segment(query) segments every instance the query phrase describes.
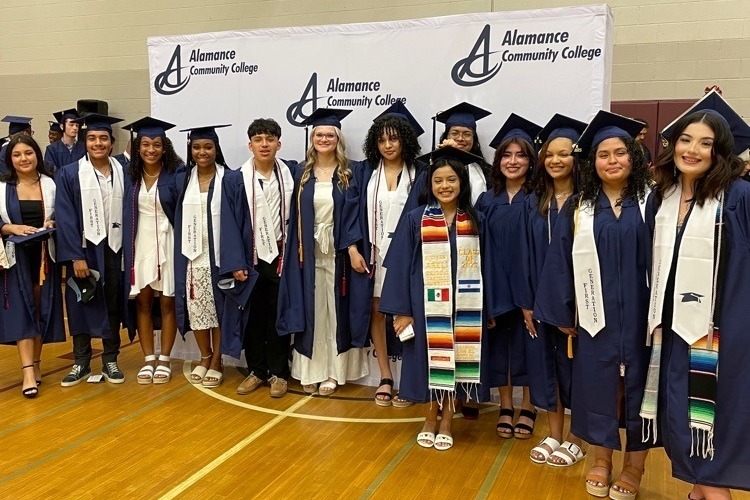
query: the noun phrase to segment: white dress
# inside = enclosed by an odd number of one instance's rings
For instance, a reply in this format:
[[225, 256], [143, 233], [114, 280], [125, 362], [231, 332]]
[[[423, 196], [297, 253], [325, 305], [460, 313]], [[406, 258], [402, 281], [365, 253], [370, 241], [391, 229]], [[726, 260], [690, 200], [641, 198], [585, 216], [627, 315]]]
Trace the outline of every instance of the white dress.
[[134, 263], [135, 283], [131, 285], [130, 298], [134, 297], [148, 285], [154, 290], [161, 291], [163, 295], [173, 297], [175, 280], [173, 264], [174, 240], [174, 231], [165, 214], [158, 196], [158, 179], [148, 191], [145, 187], [145, 180], [141, 185], [138, 196], [138, 218], [137, 231], [135, 239], [135, 256]]
[[[375, 245], [376, 257], [376, 262], [374, 288], [373, 296], [377, 298], [381, 297], [382, 288], [385, 278], [386, 270], [383, 264], [386, 254], [379, 249], [383, 248], [382, 239], [390, 237], [390, 235], [384, 232], [376, 236], [378, 240]], [[388, 220], [390, 210], [394, 210], [398, 209], [392, 205], [396, 197], [396, 190], [391, 191], [386, 191], [384, 202], [387, 208], [384, 211], [384, 221], [378, 221], [379, 226], [385, 226], [385, 220]], [[370, 213], [370, 217], [374, 216]]]
[[[208, 211], [208, 193], [200, 193], [201, 199], [202, 251], [192, 262], [188, 261], [186, 278], [186, 292], [189, 323], [191, 330], [203, 330], [219, 326], [214, 298], [210, 264], [209, 232], [207, 223]], [[191, 299], [191, 284], [195, 296]]]
[[313, 201], [314, 207], [315, 267], [315, 313], [312, 358], [308, 358], [293, 349], [292, 376], [304, 385], [319, 383], [331, 378], [341, 386], [348, 380], [356, 380], [369, 374], [369, 366], [365, 349], [353, 348], [342, 354], [337, 353], [336, 329], [337, 323], [335, 304], [335, 255], [333, 229], [333, 213], [332, 182], [316, 181]]

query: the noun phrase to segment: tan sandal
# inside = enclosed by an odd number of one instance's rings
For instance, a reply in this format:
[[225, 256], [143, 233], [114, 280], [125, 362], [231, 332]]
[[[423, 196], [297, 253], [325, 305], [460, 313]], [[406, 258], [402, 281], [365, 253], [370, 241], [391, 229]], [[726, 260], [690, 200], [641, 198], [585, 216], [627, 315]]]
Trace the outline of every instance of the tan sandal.
[[633, 500], [637, 497], [642, 477], [644, 471], [638, 469], [631, 465], [624, 465], [624, 466], [619, 478], [615, 482], [609, 490], [609, 497], [614, 500]]
[[[593, 465], [585, 477], [586, 489], [589, 494], [598, 497], [607, 497], [610, 492], [610, 488], [612, 465], [612, 461], [602, 458], [595, 459], [595, 460]], [[597, 469], [604, 469], [608, 472], [606, 476], [600, 473], [595, 471]], [[599, 483], [601, 486], [591, 483]]]

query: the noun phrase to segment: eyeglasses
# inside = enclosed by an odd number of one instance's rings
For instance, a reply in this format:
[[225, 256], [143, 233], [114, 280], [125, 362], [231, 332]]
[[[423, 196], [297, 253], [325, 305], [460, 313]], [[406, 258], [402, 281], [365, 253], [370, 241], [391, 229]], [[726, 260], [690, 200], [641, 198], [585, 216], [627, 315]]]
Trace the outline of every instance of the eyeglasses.
[[465, 131], [461, 132], [457, 131], [453, 131], [449, 132], [448, 137], [455, 140], [460, 138], [465, 140], [472, 139], [474, 135], [472, 131]]
[[315, 133], [313, 137], [316, 139], [320, 140], [325, 139], [332, 140], [336, 138], [336, 134], [332, 133]]

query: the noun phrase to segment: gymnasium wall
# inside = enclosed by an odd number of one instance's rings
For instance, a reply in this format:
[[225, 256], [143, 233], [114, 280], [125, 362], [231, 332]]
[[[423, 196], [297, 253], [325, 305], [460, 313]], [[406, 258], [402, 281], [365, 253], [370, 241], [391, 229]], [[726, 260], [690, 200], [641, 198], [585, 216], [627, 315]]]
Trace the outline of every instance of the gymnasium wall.
[[[77, 98], [108, 100], [111, 114], [130, 120], [150, 113], [147, 65], [146, 38], [150, 36], [275, 27], [393, 20], [476, 12], [584, 5], [594, 2], [567, 0], [244, 0], [127, 0], [1, 0], [0, 5], [0, 114], [32, 115], [40, 142], [45, 143], [46, 122], [52, 111], [72, 106]], [[719, 84], [732, 104], [744, 115], [750, 117], [750, 0], [665, 1], [661, 0], [610, 0], [616, 24], [612, 100], [687, 98], [700, 96], [706, 84]], [[381, 54], [382, 65], [399, 54]]]

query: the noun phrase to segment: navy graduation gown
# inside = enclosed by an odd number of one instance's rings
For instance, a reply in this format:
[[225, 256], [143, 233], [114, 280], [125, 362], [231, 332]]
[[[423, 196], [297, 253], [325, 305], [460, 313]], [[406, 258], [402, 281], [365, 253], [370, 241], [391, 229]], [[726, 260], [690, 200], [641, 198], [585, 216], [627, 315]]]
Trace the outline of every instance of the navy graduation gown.
[[[85, 259], [89, 268], [100, 272], [100, 280], [107, 279], [118, 280], [118, 287], [121, 287], [123, 277], [121, 271], [113, 276], [104, 276], [105, 264], [104, 251], [108, 243], [106, 238], [96, 245], [83, 238], [83, 218], [81, 200], [81, 190], [78, 176], [79, 166], [77, 161], [66, 165], [57, 171], [55, 177], [56, 187], [55, 210], [57, 233], [56, 243], [57, 261], [67, 266], [66, 275], [71, 278], [74, 274], [72, 261]], [[70, 335], [85, 333], [92, 337], [113, 338], [119, 336], [119, 330], [112, 333], [109, 323], [107, 306], [105, 300], [103, 283], [97, 283], [95, 296], [87, 303], [78, 302], [74, 291], [69, 287], [65, 287], [65, 301]]]
[[[717, 304], [720, 335], [718, 382], [715, 411], [714, 445], [715, 453], [713, 460], [691, 455], [691, 437], [688, 412], [689, 345], [671, 330], [672, 300], [674, 289], [675, 257], [668, 282], [663, 311], [663, 337], [658, 409], [659, 436], [671, 461], [673, 476], [689, 483], [728, 488], [750, 490], [750, 400], [746, 386], [750, 378], [750, 344], [747, 327], [750, 322], [750, 309], [743, 302], [750, 294], [750, 185], [737, 178], [726, 191], [723, 212], [725, 246], [722, 250], [723, 282], [719, 284], [722, 296], [721, 303]], [[653, 232], [655, 215], [659, 208], [652, 194], [647, 205], [646, 214], [649, 227]]]
[[[532, 404], [547, 411], [556, 411], [559, 394], [562, 407], [570, 408], [570, 394], [572, 375], [572, 360], [567, 357], [567, 337], [555, 326], [544, 323], [535, 322], [537, 337], [533, 338], [526, 332], [524, 338], [527, 361], [529, 387]], [[525, 228], [518, 240], [520, 247], [518, 253], [521, 272], [513, 274], [513, 288], [516, 305], [524, 309], [533, 310], [535, 297], [539, 280], [548, 251], [550, 235], [556, 224], [558, 213], [556, 200], [553, 200], [546, 217], [540, 214], [538, 196], [532, 193], [526, 197], [523, 223]]]
[[[402, 215], [402, 220], [394, 234], [392, 243], [385, 262], [388, 271], [383, 287], [379, 311], [386, 314], [408, 316], [413, 317], [415, 337], [403, 343], [402, 364], [399, 392], [400, 397], [409, 401], [424, 403], [431, 401], [431, 395], [428, 385], [428, 361], [425, 317], [421, 222], [425, 207], [422, 206]], [[490, 375], [490, 358], [488, 334], [486, 330], [486, 311], [483, 312], [482, 329], [483, 327], [479, 397], [480, 402], [489, 401], [489, 389], [497, 383]], [[487, 234], [482, 214], [478, 212], [483, 268], [483, 284], [485, 291], [493, 279], [490, 275], [492, 269], [486, 265]], [[454, 291], [455, 287], [457, 260], [455, 224], [449, 234], [451, 249], [451, 261]], [[457, 397], [465, 400], [465, 393], [457, 386]]]
[[[277, 330], [280, 335], [295, 334], [294, 347], [300, 354], [312, 358], [314, 322], [315, 253], [313, 196], [315, 187], [315, 177], [311, 174], [302, 191], [300, 203], [302, 219], [303, 263], [300, 267], [298, 240], [298, 218], [297, 197], [304, 168], [300, 167], [295, 176], [295, 189], [293, 194], [285, 256], [279, 288]], [[363, 348], [367, 340], [366, 334], [353, 337], [350, 327], [349, 288], [352, 272], [347, 248], [361, 239], [356, 223], [351, 218], [356, 216], [356, 210], [345, 210], [348, 189], [355, 189], [357, 178], [362, 176], [356, 171], [363, 166], [358, 162], [349, 162], [353, 173], [349, 188], [339, 187], [337, 168], [333, 175], [334, 228], [335, 268], [335, 291], [337, 318], [336, 340], [338, 353], [343, 353], [352, 348]]]
[[7, 141], [6, 143], [1, 146], [3, 147], [0, 147], [0, 175], [4, 175], [5, 174], [9, 171], [5, 161], [5, 157], [7, 152]]
[[[135, 299], [129, 299], [131, 289], [130, 274], [134, 259], [135, 241], [138, 225], [139, 213], [138, 200], [141, 183], [134, 185], [129, 174], [124, 176], [123, 217], [123, 258], [124, 262], [123, 297], [125, 302], [123, 311], [126, 311], [126, 325], [131, 343], [136, 335], [137, 328]], [[176, 173], [184, 170], [184, 165], [180, 165], [176, 172], [171, 173], [164, 170], [159, 177], [157, 187], [159, 195], [159, 199], [165, 214], [170, 223], [174, 227], [174, 215], [176, 207], [176, 192], [173, 187], [174, 177]], [[152, 318], [154, 322], [154, 329], [160, 329], [161, 319], [158, 298], [155, 298], [152, 310]], [[123, 163], [126, 172], [128, 167]]]
[[[250, 215], [250, 207], [245, 188], [245, 181], [242, 173], [240, 169], [225, 174], [224, 185], [224, 198], [222, 202], [222, 242], [220, 275], [229, 276], [236, 270], [248, 270], [248, 281], [253, 287], [257, 280], [258, 274], [253, 265], [253, 246], [254, 232]], [[249, 300], [245, 308], [241, 328], [236, 335], [230, 337], [222, 331], [222, 352], [238, 359], [244, 347], [245, 328], [249, 319]], [[284, 162], [294, 177], [296, 177], [297, 165], [296, 161], [279, 160]], [[290, 210], [290, 219], [295, 200], [293, 195]], [[289, 224], [286, 229], [289, 238]], [[285, 254], [283, 261], [287, 259]]]
[[129, 170], [130, 160], [125, 154], [126, 153], [121, 153], [119, 154], [114, 156], [114, 157], [123, 167], [126, 171]]
[[[237, 302], [239, 296], [255, 283], [254, 275], [249, 272], [249, 279], [244, 282], [235, 282], [234, 289], [226, 290], [219, 288], [218, 283], [222, 277], [215, 260], [213, 233], [213, 223], [211, 213], [211, 201], [214, 194], [216, 175], [209, 185], [207, 204], [207, 225], [209, 248], [203, 250], [209, 252], [211, 278], [216, 312], [223, 338], [237, 336], [242, 323], [243, 309]], [[188, 260], [181, 252], [183, 205], [184, 197], [191, 170], [185, 169], [174, 175], [169, 187], [175, 191], [170, 195], [170, 199], [176, 199], [176, 207], [174, 213], [174, 228], [175, 232], [174, 255], [175, 290], [175, 309], [177, 328], [183, 338], [191, 331], [187, 306]], [[231, 170], [225, 166], [224, 179]], [[222, 182], [222, 192], [226, 185]]]
[[[621, 449], [619, 430], [620, 421], [624, 422], [627, 439], [626, 451], [636, 451], [651, 448], [651, 443], [642, 443], [643, 429], [640, 414], [651, 348], [645, 346], [645, 337], [649, 298], [648, 278], [651, 241], [636, 198], [624, 199], [619, 220], [614, 214], [608, 198], [602, 190], [598, 196], [594, 221], [594, 236], [601, 270], [603, 305], [607, 325], [593, 338], [582, 327], [578, 327], [578, 342], [573, 361], [571, 424], [572, 433], [592, 444], [613, 449]], [[539, 284], [534, 313], [541, 320], [559, 327], [573, 326], [576, 322], [572, 251], [573, 241], [573, 218], [571, 213], [565, 213], [558, 220]], [[624, 372], [624, 414], [618, 418], [618, 389]], [[576, 196], [563, 209], [578, 203]]]
[[522, 236], [525, 205], [525, 195], [519, 191], [510, 202], [507, 190], [496, 195], [492, 189], [481, 194], [475, 206], [476, 210], [484, 214], [488, 232], [492, 233], [492, 249], [485, 254], [486, 265], [493, 267], [494, 282], [487, 284], [488, 296], [488, 317], [495, 317], [496, 327], [488, 331], [490, 346], [490, 359], [491, 381], [499, 386], [507, 386], [510, 374], [510, 384], [514, 386], [528, 386], [524, 335], [527, 335], [521, 310], [515, 306], [513, 297], [512, 276], [519, 272], [518, 259], [518, 244], [516, 240]]
[[[358, 182], [347, 191], [347, 201], [344, 208], [348, 213], [346, 217], [349, 222], [357, 225], [351, 230], [351, 234], [360, 234], [361, 238], [357, 243], [358, 250], [370, 268], [371, 244], [369, 233], [369, 219], [367, 194], [369, 183], [373, 178], [372, 174], [377, 165], [373, 167], [367, 159], [354, 171]], [[370, 338], [370, 327], [374, 286], [374, 275], [352, 271], [349, 289], [351, 331], [354, 338]], [[386, 336], [387, 352], [389, 356], [400, 356], [402, 346], [393, 328], [392, 320], [386, 319]], [[401, 218], [406, 211], [406, 205], [402, 210]]]
[[[61, 139], [50, 145], [46, 148], [44, 160], [46, 165], [54, 172], [68, 164], [75, 163], [86, 155], [86, 147], [84, 141], [77, 141], [70, 151]], [[126, 165], [121, 163], [124, 167]]]
[[[50, 259], [48, 272], [45, 280], [41, 287], [40, 308], [38, 325], [36, 320], [37, 312], [33, 295], [33, 288], [39, 279], [38, 273], [29, 269], [28, 255], [23, 245], [16, 245], [16, 264], [9, 269], [0, 270], [0, 276], [4, 291], [3, 306], [0, 306], [0, 343], [14, 343], [19, 340], [41, 336], [42, 343], [62, 342], [66, 340], [60, 284], [61, 275], [59, 267]], [[17, 192], [16, 184], [7, 183], [5, 204], [12, 224], [23, 224]], [[6, 224], [0, 219], [0, 228]]]

